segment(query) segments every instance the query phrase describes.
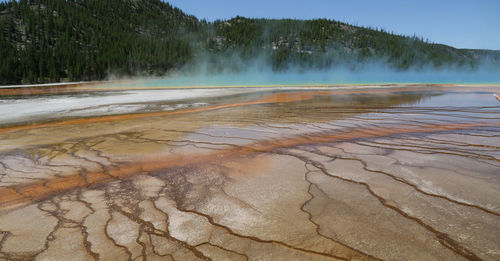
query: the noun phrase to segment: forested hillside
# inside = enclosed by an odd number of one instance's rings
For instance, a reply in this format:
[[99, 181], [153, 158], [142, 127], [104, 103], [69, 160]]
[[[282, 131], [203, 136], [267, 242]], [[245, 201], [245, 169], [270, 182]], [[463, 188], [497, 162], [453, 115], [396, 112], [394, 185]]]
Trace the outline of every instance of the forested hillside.
[[5, 83], [58, 81], [64, 78], [71, 80], [79, 80], [102, 79], [108, 73], [132, 74], [137, 71], [145, 71], [151, 73], [163, 73], [167, 70], [187, 62], [191, 56], [192, 49], [186, 39], [181, 37], [185, 30], [195, 30], [199, 24], [198, 20], [158, 0], [139, 1], [101, 0], [70, 1], [60, 0], [51, 0], [29, 1], [24, 0], [19, 2], [11, 1], [0, 8], [0, 27], [3, 34], [0, 34], [0, 55], [3, 59], [0, 70], [0, 82]]
[[142, 75], [163, 75], [169, 71], [179, 69], [186, 65], [193, 65], [202, 57], [212, 63], [214, 70], [226, 66], [227, 59], [221, 58], [238, 56], [241, 61], [250, 61], [256, 57], [265, 60], [273, 70], [283, 70], [291, 66], [303, 68], [327, 68], [341, 64], [353, 64], [365, 61], [381, 61], [398, 70], [427, 66], [438, 67], [454, 66], [470, 68], [485, 60], [493, 64], [500, 64], [500, 51], [464, 50], [438, 44], [428, 43], [417, 37], [408, 37], [323, 19], [315, 20], [282, 20], [250, 19], [238, 17], [225, 21], [205, 22], [187, 14], [160, 0], [23, 0], [0, 3], [0, 84], [32, 83], [62, 81], [93, 80], [103, 79], [111, 75], [125, 76]]

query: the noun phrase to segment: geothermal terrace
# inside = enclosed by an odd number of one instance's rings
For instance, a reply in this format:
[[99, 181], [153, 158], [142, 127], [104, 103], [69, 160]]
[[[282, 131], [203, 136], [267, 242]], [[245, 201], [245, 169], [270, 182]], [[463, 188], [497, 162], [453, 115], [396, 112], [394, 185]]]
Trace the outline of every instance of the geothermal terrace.
[[42, 86], [34, 88], [1, 88], [0, 96], [0, 259], [71, 260], [431, 260], [500, 260], [500, 103], [491, 95], [500, 92], [499, 86], [410, 85], [372, 86], [240, 88], [122, 88], [83, 84], [72, 86]]

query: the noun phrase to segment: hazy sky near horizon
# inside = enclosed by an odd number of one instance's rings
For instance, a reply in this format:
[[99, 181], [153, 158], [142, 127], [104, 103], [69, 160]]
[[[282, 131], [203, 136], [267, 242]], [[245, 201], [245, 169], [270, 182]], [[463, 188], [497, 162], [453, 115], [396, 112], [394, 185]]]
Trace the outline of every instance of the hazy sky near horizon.
[[380, 28], [400, 34], [421, 36], [432, 42], [447, 44], [459, 48], [472, 48], [500, 50], [500, 0], [377, 0], [255, 0], [166, 0], [171, 4], [181, 9], [187, 13], [209, 21], [232, 18], [238, 15], [253, 18], [291, 18], [304, 19], [325, 18], [337, 20], [361, 26], [368, 26]]

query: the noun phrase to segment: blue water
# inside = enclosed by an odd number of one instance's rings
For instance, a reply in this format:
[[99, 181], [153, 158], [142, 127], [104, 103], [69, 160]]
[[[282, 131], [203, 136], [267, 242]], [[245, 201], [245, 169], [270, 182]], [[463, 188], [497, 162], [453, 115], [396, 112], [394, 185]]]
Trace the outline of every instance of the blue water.
[[198, 74], [173, 74], [159, 78], [137, 80], [125, 85], [131, 87], [189, 86], [193, 87], [200, 86], [246, 86], [291, 85], [322, 85], [345, 84], [372, 84], [395, 83], [451, 83], [458, 84], [487, 83], [491, 84], [496, 83], [500, 83], [500, 71], [497, 69], [488, 69], [472, 71], [443, 70], [439, 71], [431, 70], [422, 70], [418, 71], [414, 70], [400, 72], [396, 71], [392, 71], [384, 68], [373, 68], [365, 70], [358, 70], [342, 69], [309, 71], [303, 72], [299, 71], [271, 72], [268, 70], [256, 70], [240, 73], [232, 73], [210, 74], [206, 73]]

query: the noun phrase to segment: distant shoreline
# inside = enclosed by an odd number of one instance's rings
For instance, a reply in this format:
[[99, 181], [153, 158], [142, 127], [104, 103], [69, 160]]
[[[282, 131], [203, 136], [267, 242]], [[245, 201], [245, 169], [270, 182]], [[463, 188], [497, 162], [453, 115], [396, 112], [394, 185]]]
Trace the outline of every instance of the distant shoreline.
[[362, 83], [343, 83], [321, 84], [313, 83], [309, 84], [305, 83], [301, 84], [273, 84], [227, 85], [165, 85], [151, 86], [141, 85], [142, 80], [113, 80], [111, 81], [89, 81], [67, 82], [36, 84], [8, 85], [4, 85], [0, 86], [0, 89], [19, 89], [42, 88], [49, 88], [54, 87], [58, 88], [71, 87], [91, 87], [90, 90], [101, 89], [100, 87], [96, 87], [102, 85], [102, 89], [111, 90], [119, 89], [123, 90], [138, 89], [207, 89], [230, 88], [285, 88], [289, 87], [304, 88], [328, 88], [351, 87], [362, 87], [366, 88], [377, 87], [430, 87], [434, 86], [439, 87], [458, 87], [462, 86], [467, 87], [479, 86], [484, 87], [500, 87], [500, 83], [432, 83], [422, 82], [424, 83], [412, 82], [405, 83], [401, 82], [384, 82]]
[[11, 85], [2, 85], [1, 84], [0, 89], [4, 89], [23, 88], [29, 88], [50, 87], [61, 87], [72, 86], [85, 85], [89, 85], [105, 83], [107, 81], [80, 81], [78, 82], [65, 82], [53, 83], [35, 84], [31, 84]]

